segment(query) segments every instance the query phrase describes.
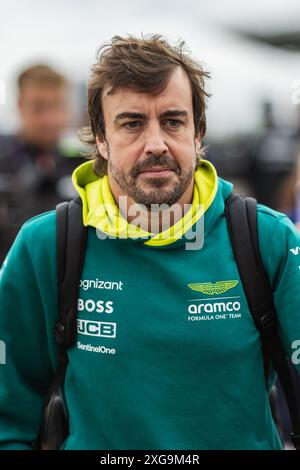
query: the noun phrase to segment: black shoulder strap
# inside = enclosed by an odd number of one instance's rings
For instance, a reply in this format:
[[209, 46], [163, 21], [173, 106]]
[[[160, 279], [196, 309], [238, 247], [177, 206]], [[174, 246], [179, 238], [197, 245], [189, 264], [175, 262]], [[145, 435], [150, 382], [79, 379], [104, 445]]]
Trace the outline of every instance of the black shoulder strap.
[[82, 207], [81, 198], [77, 197], [71, 201], [61, 203], [56, 206], [56, 232], [57, 264], [58, 316], [54, 330], [55, 337], [58, 344], [58, 368], [52, 380], [44, 402], [41, 427], [35, 448], [41, 449], [59, 449], [64, 440], [68, 434], [68, 413], [65, 406], [62, 386], [64, 381], [68, 362], [67, 350], [75, 344], [77, 333], [77, 308], [79, 289], [79, 283], [83, 265], [86, 243], [87, 228], [82, 224]]
[[[256, 200], [252, 198], [244, 198], [233, 191], [226, 201], [225, 210], [226, 220], [235, 258], [247, 301], [255, 324], [260, 332], [264, 357], [271, 361], [277, 374], [285, 395], [291, 418], [293, 429], [291, 437], [296, 448], [300, 451], [300, 419], [295, 388], [287, 360], [285, 351], [278, 330], [278, 321], [272, 289], [260, 255], [258, 238]], [[267, 367], [265, 367], [266, 377], [267, 382]]]
[[74, 345], [77, 334], [77, 306], [79, 290], [79, 283], [82, 270], [84, 257], [85, 253], [86, 237], [87, 230], [82, 221], [82, 202], [80, 196], [71, 201], [58, 204], [56, 208], [57, 220], [57, 276], [58, 282], [57, 286], [58, 290], [58, 319], [55, 326], [55, 336], [58, 344], [63, 345], [68, 348]]

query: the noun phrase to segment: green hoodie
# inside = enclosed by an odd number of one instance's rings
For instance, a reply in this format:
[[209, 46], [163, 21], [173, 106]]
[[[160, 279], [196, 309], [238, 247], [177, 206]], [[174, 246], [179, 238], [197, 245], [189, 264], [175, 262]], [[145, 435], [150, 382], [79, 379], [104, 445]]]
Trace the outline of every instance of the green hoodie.
[[[229, 239], [224, 212], [224, 202], [232, 190], [232, 184], [218, 177], [211, 163], [204, 161], [195, 174], [193, 204], [184, 221], [162, 237], [138, 231], [121, 216], [110, 192], [107, 177], [99, 178], [93, 171], [91, 161], [79, 166], [73, 174], [73, 182], [83, 201], [83, 219], [88, 228], [87, 247], [80, 287], [78, 306], [78, 334], [75, 346], [69, 350], [69, 360], [64, 389], [70, 416], [70, 434], [61, 449], [281, 449], [281, 445], [272, 417], [265, 385], [260, 337], [249, 312]], [[57, 366], [57, 349], [53, 333], [57, 312], [55, 210], [31, 218], [23, 225], [3, 265], [0, 276], [0, 338], [6, 361], [0, 365], [0, 449], [28, 449], [38, 433], [42, 403], [50, 380]], [[259, 204], [258, 219], [259, 240], [263, 260], [273, 286], [280, 325], [280, 331], [287, 353], [299, 369], [300, 311], [300, 235], [285, 215]], [[203, 241], [197, 249], [186, 249], [196, 229], [203, 232]]]

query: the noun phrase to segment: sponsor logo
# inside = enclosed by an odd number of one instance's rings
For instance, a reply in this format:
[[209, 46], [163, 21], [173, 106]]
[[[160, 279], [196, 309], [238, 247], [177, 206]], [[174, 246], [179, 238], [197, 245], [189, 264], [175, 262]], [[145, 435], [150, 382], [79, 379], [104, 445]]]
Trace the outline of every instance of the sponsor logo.
[[[240, 311], [241, 307], [240, 301], [236, 300], [212, 302], [207, 302], [206, 299], [199, 299], [201, 303], [197, 304], [193, 303], [189, 305], [187, 313], [188, 313], [187, 320], [192, 322], [196, 321], [219, 320], [234, 319], [238, 319], [242, 316]], [[215, 299], [223, 299], [225, 300], [229, 298], [223, 297]], [[233, 297], [233, 299], [239, 299], [239, 297]]]
[[294, 254], [293, 255], [297, 256], [299, 253], [300, 247], [298, 246], [294, 248], [292, 248], [291, 247], [290, 252]]
[[224, 293], [229, 290], [233, 288], [238, 284], [238, 280], [228, 280], [226, 281], [218, 281], [214, 283], [209, 282], [203, 283], [196, 283], [188, 284], [188, 287], [193, 290], [196, 291], [209, 295], [218, 295]]
[[[209, 298], [189, 299], [190, 304], [187, 309], [187, 321], [192, 322], [196, 321], [236, 319], [242, 318], [240, 296], [219, 296], [222, 294], [237, 286], [239, 280], [222, 280], [224, 281], [197, 283], [188, 284], [189, 289], [199, 292], [211, 297]], [[213, 295], [217, 295], [217, 297], [212, 297]]]
[[197, 304], [199, 305], [193, 304], [189, 305], [188, 309], [188, 313], [192, 314], [211, 313], [234, 312], [239, 312], [240, 308], [241, 307], [240, 302], [236, 301], [232, 302], [232, 301], [228, 302], [223, 302], [207, 303]]
[[108, 301], [98, 300], [96, 301], [92, 299], [82, 300], [84, 299], [80, 298], [78, 300], [78, 311], [81, 312], [86, 311], [90, 313], [94, 312], [99, 313], [112, 313], [113, 311], [113, 301]]
[[118, 290], [123, 290], [123, 282], [121, 281], [109, 281], [99, 280], [98, 278], [91, 280], [90, 279], [86, 279], [80, 280], [80, 282], [79, 287], [83, 289], [83, 290], [94, 289]]
[[116, 350], [113, 348], [109, 348], [102, 345], [103, 346], [94, 346], [90, 344], [82, 344], [79, 340], [77, 343], [77, 348], [83, 350], [90, 352], [94, 352], [104, 354], [112, 354], [112, 355], [116, 354]]
[[95, 321], [79, 319], [77, 321], [77, 332], [84, 335], [100, 337], [115, 338], [116, 336], [116, 323], [99, 321]]
[[207, 315], [192, 315], [188, 316], [187, 320], [190, 322], [199, 321], [221, 320], [234, 319], [240, 319], [241, 317], [241, 313], [221, 313], [223, 314]]

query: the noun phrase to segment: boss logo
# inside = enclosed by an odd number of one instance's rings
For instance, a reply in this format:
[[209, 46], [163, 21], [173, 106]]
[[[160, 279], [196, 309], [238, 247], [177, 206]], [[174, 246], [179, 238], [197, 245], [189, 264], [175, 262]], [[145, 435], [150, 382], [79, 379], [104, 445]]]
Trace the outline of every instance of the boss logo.
[[95, 301], [91, 299], [85, 300], [84, 300], [80, 298], [78, 300], [78, 310], [79, 312], [86, 311], [90, 313], [94, 312], [101, 313], [112, 313], [113, 311], [113, 301], [107, 301], [105, 302], [102, 300]]

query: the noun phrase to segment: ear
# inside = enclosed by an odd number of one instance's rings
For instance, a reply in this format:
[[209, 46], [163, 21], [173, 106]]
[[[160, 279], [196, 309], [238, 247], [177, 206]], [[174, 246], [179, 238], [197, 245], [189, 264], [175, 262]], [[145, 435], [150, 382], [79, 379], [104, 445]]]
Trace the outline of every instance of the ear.
[[107, 143], [105, 139], [98, 136], [96, 136], [96, 143], [100, 153], [107, 161], [109, 156], [108, 152]]

